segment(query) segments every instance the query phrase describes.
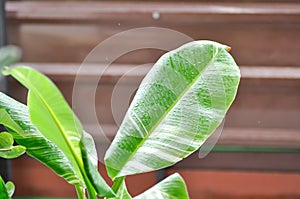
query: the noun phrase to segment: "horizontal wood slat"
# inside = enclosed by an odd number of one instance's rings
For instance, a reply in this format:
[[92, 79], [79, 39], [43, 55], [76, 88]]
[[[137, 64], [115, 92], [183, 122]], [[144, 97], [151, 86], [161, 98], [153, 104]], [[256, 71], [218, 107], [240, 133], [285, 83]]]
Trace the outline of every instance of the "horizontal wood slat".
[[[189, 20], [196, 16], [211, 15], [217, 15], [221, 18], [230, 17], [232, 21], [248, 21], [242, 16], [251, 16], [248, 20], [253, 21], [253, 20], [262, 19], [262, 16], [266, 16], [275, 19], [289, 20], [289, 22], [295, 21], [299, 22], [300, 6], [295, 3], [275, 3], [271, 4], [265, 3], [197, 3], [175, 3], [177, 4], [162, 2], [8, 2], [6, 7], [8, 19], [25, 20], [46, 21], [69, 20], [74, 21], [83, 20], [92, 20], [107, 19], [111, 20], [116, 19], [123, 15], [134, 20], [137, 15], [148, 15], [149, 19], [152, 19], [153, 12], [158, 12], [162, 17], [177, 16], [177, 18], [180, 22], [181, 15], [186, 17], [189, 15]], [[265, 18], [265, 20], [272, 22], [272, 20]], [[282, 17], [289, 17], [287, 18], [280, 18]]]
[[[129, 78], [136, 78], [135, 82], [144, 77], [148, 72], [151, 68], [153, 64], [147, 64], [147, 66], [137, 66], [133, 64], [113, 64], [109, 65], [101, 64], [82, 64], [82, 65], [74, 63], [20, 63], [15, 66], [21, 66], [23, 65], [32, 67], [45, 74], [51, 77], [55, 80], [60, 80], [60, 78], [63, 80], [68, 77], [74, 77], [77, 75], [81, 77], [93, 78], [98, 78], [100, 74], [100, 71], [103, 71], [102, 78], [109, 80], [109, 78], [114, 79], [119, 79], [125, 75]], [[284, 66], [280, 67], [264, 66], [240, 66], [241, 74], [242, 79], [256, 79], [285, 80], [300, 80], [300, 67], [288, 67]]]
[[244, 170], [256, 170], [265, 171], [300, 172], [300, 153], [257, 153], [251, 152], [247, 153], [235, 152], [212, 152], [208, 154], [205, 158], [199, 159], [197, 151], [190, 156], [172, 167], [177, 169], [181, 168], [192, 169], [205, 169]]
[[[232, 46], [232, 53], [238, 63], [242, 65], [265, 66], [299, 66], [300, 36], [300, 5], [296, 3], [199, 3], [143, 2], [20, 2], [8, 2], [7, 4], [8, 32], [8, 39], [9, 43], [21, 46], [24, 51], [23, 61], [28, 62], [82, 62], [92, 49], [106, 39], [120, 32], [143, 27], [158, 27], [171, 29], [187, 35], [196, 40], [205, 39], [217, 41]], [[162, 50], [144, 49], [128, 53], [115, 61], [129, 64], [136, 63], [140, 64], [154, 62], [163, 54]], [[157, 33], [146, 30], [142, 33], [134, 34], [119, 42], [113, 47], [129, 45], [127, 43], [142, 44], [146, 41], [150, 43], [164, 43], [165, 39], [157, 36]], [[113, 48], [107, 49], [107, 53], [113, 52]]]

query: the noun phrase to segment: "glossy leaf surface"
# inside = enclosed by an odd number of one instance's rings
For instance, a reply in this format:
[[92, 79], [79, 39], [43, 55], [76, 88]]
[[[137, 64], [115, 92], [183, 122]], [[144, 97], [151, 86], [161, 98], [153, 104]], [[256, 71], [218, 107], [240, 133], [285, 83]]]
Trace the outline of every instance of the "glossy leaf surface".
[[3, 124], [7, 129], [13, 136], [17, 143], [21, 145], [26, 147], [26, 153], [44, 164], [54, 171], [58, 175], [62, 177], [67, 181], [72, 184], [76, 184], [78, 185], [82, 184], [82, 180], [78, 177], [69, 161], [59, 148], [54, 144], [48, 140], [37, 130], [35, 126], [30, 123], [29, 115], [27, 106], [15, 100], [0, 92], [0, 124]]
[[110, 177], [112, 178], [161, 169], [172, 165], [196, 151], [201, 145], [218, 126], [221, 122], [235, 97], [240, 78], [240, 74], [239, 69], [232, 57], [228, 52], [229, 47], [210, 41], [196, 41], [187, 44], [162, 56], [143, 80], [113, 141], [105, 156], [106, 167]]
[[155, 199], [187, 199], [189, 198], [187, 190], [184, 181], [179, 174], [175, 173], [162, 181], [143, 193], [133, 198], [136, 199], [150, 199], [148, 198]]

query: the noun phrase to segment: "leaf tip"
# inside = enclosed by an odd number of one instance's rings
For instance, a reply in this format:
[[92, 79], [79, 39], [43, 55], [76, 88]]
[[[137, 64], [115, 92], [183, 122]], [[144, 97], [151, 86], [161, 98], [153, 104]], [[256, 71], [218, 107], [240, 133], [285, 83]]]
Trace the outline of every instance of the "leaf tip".
[[227, 52], [230, 52], [232, 48], [230, 46], [226, 46], [225, 48]]

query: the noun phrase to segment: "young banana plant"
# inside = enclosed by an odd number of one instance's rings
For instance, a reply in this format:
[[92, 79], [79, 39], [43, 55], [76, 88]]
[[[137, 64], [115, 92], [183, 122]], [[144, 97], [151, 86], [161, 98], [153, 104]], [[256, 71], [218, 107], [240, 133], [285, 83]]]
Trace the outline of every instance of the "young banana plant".
[[[234, 60], [228, 52], [230, 48], [224, 45], [210, 41], [194, 41], [167, 53], [160, 58], [143, 80], [113, 141], [105, 156], [105, 163], [108, 174], [114, 183], [110, 189], [97, 170], [98, 159], [93, 138], [88, 133], [84, 131], [81, 124], [57, 88], [48, 78], [31, 68], [25, 67], [17, 67], [4, 69], [3, 74], [12, 76], [29, 90], [27, 102], [27, 106], [12, 99], [4, 94], [0, 94], [0, 123], [4, 125], [9, 133], [2, 133], [4, 137], [11, 135], [20, 146], [13, 146], [11, 142], [6, 145], [14, 149], [22, 146], [22, 154], [26, 147], [26, 153], [42, 162], [76, 188], [78, 197], [83, 199], [87, 197], [93, 199], [99, 197], [123, 199], [131, 199], [132, 197], [127, 190], [125, 180], [126, 176], [157, 170], [171, 166], [196, 151], [214, 131], [219, 126], [236, 95], [240, 78], [239, 69]], [[179, 174], [175, 173], [143, 193], [133, 198], [139, 199], [184, 199], [189, 197], [184, 181]], [[9, 186], [2, 181], [1, 189], [6, 190], [6, 198], [10, 198], [11, 192]]]

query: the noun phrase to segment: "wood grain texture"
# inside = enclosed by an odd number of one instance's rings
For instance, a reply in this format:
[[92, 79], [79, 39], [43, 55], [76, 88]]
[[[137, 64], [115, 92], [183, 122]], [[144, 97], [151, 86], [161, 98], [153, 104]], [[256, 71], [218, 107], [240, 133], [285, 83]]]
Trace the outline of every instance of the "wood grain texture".
[[[177, 4], [162, 2], [8, 2], [6, 7], [7, 11], [7, 15], [9, 19], [26, 20], [86, 20], [113, 19], [119, 18], [120, 15], [128, 15], [128, 13], [133, 20], [136, 15], [150, 15], [154, 12], [158, 12], [162, 15], [170, 16], [191, 15], [190, 19], [195, 15], [216, 15], [222, 17], [227, 16], [232, 18], [232, 20], [244, 20], [247, 18], [239, 18], [244, 16], [256, 16], [260, 17], [263, 15], [275, 18], [284, 16], [293, 17], [293, 19], [299, 21], [296, 16], [300, 14], [299, 5], [294, 3], [275, 3], [271, 4], [265, 3], [198, 3], [177, 3]], [[237, 14], [240, 17], [234, 19]], [[247, 20], [252, 20], [255, 18], [251, 18]]]
[[259, 199], [295, 199], [300, 197], [300, 192], [297, 187], [300, 181], [300, 177], [299, 173], [288, 173], [266, 172], [254, 172], [232, 171], [199, 170], [178, 170], [170, 169], [168, 172], [169, 175], [175, 172], [179, 172], [186, 181], [190, 196], [191, 199], [213, 199], [217, 198], [228, 199]]
[[[298, 53], [300, 49], [300, 17], [299, 4], [294, 3], [183, 3], [174, 4], [169, 2], [87, 2], [7, 2], [8, 28], [16, 23], [20, 25], [19, 34], [8, 34], [9, 41], [16, 41], [24, 50], [24, 61], [31, 62], [81, 62], [96, 45], [113, 35], [130, 29], [150, 26], [167, 28], [181, 32], [195, 39], [206, 39], [218, 41], [232, 47], [232, 53], [238, 63], [243, 65], [286, 66], [298, 66]], [[145, 63], [154, 62], [165, 52], [158, 50], [142, 49], [144, 50], [135, 51], [121, 57], [115, 61], [121, 63]], [[145, 32], [138, 35], [133, 35], [125, 41], [119, 42], [120, 47], [126, 45], [128, 41], [139, 44], [148, 39], [156, 38], [157, 42], [164, 42], [155, 37], [155, 33]], [[157, 19], [152, 15], [160, 15]], [[108, 53], [114, 49], [107, 49]]]

